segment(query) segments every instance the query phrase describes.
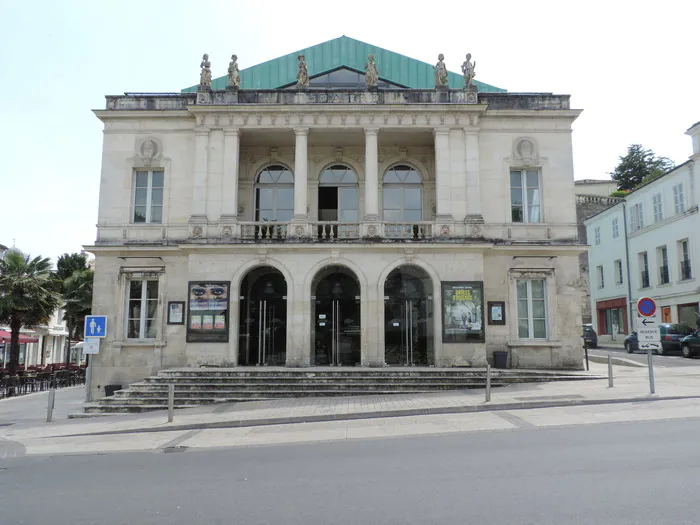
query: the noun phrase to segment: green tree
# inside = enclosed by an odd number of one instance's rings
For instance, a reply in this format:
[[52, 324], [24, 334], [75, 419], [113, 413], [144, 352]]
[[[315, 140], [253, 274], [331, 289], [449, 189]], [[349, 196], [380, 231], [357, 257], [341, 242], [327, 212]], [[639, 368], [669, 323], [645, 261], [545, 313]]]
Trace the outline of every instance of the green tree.
[[84, 270], [75, 270], [63, 283], [64, 319], [67, 323], [69, 335], [68, 342], [68, 348], [66, 354], [66, 364], [70, 364], [70, 342], [71, 338], [75, 340], [84, 339], [83, 329], [85, 316], [90, 314], [92, 306], [92, 300], [94, 273], [90, 268]]
[[[66, 340], [66, 348], [65, 361], [66, 365], [70, 365], [70, 358], [71, 338], [77, 337], [78, 324], [81, 322], [81, 314], [75, 310], [75, 303], [70, 304], [73, 311], [69, 314], [68, 307], [69, 301], [67, 295], [66, 283], [77, 272], [84, 272], [88, 270], [87, 259], [87, 255], [82, 253], [65, 253], [58, 258], [56, 268], [53, 274], [56, 285], [56, 291], [61, 294], [65, 305], [63, 320], [66, 321], [69, 335]], [[75, 300], [75, 294], [80, 292], [74, 289], [70, 291]], [[92, 281], [90, 277], [90, 295], [89, 299], [91, 304], [91, 291]]]
[[11, 375], [15, 374], [19, 364], [19, 336], [21, 327], [30, 327], [47, 322], [60, 303], [60, 296], [55, 290], [55, 284], [52, 278], [50, 258], [43, 258], [39, 256], [32, 258], [15, 249], [10, 249], [0, 261], [0, 322], [9, 324], [11, 332], [9, 369]]
[[619, 157], [620, 162], [611, 174], [612, 179], [618, 182], [618, 189], [623, 190], [632, 190], [643, 183], [654, 179], [660, 176], [674, 167], [674, 163], [669, 158], [656, 156], [652, 150], [645, 149], [639, 144], [633, 144], [628, 147], [627, 155]]

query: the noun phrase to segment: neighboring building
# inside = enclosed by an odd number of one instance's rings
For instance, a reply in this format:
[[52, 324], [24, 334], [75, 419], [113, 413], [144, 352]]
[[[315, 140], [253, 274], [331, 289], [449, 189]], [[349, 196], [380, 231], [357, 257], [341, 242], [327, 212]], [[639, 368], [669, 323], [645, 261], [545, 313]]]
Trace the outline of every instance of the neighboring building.
[[[107, 315], [107, 336], [93, 362], [92, 396], [101, 395], [103, 385], [135, 381], [166, 367], [211, 365], [362, 366], [408, 365], [485, 366], [495, 350], [510, 350], [510, 364], [517, 367], [582, 368], [578, 256], [584, 249], [577, 241], [571, 135], [571, 125], [581, 111], [569, 109], [569, 95], [509, 93], [479, 82], [478, 91], [464, 88], [462, 76], [448, 73], [449, 86], [436, 88], [433, 66], [344, 37], [240, 71], [241, 89], [226, 85], [226, 78], [181, 93], [108, 95], [105, 109], [94, 112], [105, 123], [97, 240], [88, 250], [96, 255], [93, 313]], [[377, 88], [366, 87], [363, 72], [368, 54], [373, 53], [380, 73]], [[305, 54], [311, 79], [308, 87], [296, 88], [297, 57]]]
[[[58, 309], [52, 316], [47, 324], [38, 326], [31, 329], [22, 329], [20, 333], [20, 350], [19, 361], [20, 367], [31, 366], [39, 366], [65, 362], [66, 341], [68, 334], [66, 324], [63, 320], [63, 309]], [[9, 361], [10, 335], [9, 326], [0, 327], [0, 363], [5, 367]]]
[[633, 330], [636, 302], [640, 297], [649, 296], [656, 300], [660, 310], [659, 317], [665, 322], [682, 323], [694, 328], [698, 328], [698, 305], [700, 301], [700, 291], [695, 276], [700, 269], [700, 216], [698, 212], [699, 195], [694, 166], [700, 157], [700, 122], [685, 132], [693, 138], [693, 154], [690, 159], [662, 176], [634, 190], [619, 204], [585, 221], [590, 247], [589, 253], [591, 292], [591, 303], [594, 310], [593, 323], [602, 341], [616, 336]]
[[575, 180], [575, 193], [578, 195], [588, 195], [606, 197], [610, 195], [618, 189], [618, 185], [616, 181], [608, 179], [609, 180], [587, 179]]

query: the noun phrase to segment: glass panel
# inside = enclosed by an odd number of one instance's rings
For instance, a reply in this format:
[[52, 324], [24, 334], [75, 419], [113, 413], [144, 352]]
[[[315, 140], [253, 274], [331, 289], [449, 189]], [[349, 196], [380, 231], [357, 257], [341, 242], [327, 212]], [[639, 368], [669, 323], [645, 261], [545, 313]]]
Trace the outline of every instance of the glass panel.
[[538, 172], [536, 171], [527, 171], [526, 175], [527, 183], [528, 188], [538, 188], [539, 186], [539, 181]]
[[539, 222], [539, 212], [540, 206], [539, 189], [527, 189], [527, 195], [529, 210], [528, 209], [529, 215], [529, 222]]
[[518, 299], [527, 299], [528, 294], [527, 289], [527, 281], [523, 280], [518, 280], [517, 283], [517, 295]]
[[343, 188], [339, 190], [340, 196], [340, 207], [342, 211], [357, 210], [359, 206], [359, 188]]
[[130, 291], [129, 298], [132, 299], [141, 299], [142, 281], [130, 281]]
[[151, 194], [151, 204], [154, 205], [158, 206], [162, 206], [163, 202], [163, 189], [159, 189], [153, 188]]
[[276, 188], [276, 205], [275, 207], [279, 210], [293, 210], [294, 206], [294, 188]]
[[274, 189], [270, 188], [257, 188], [257, 202], [256, 207], [260, 210], [269, 210], [273, 209], [274, 205]]
[[512, 221], [515, 222], [523, 222], [523, 211], [521, 206], [513, 206], [512, 209]]
[[522, 187], [522, 181], [521, 172], [517, 171], [511, 171], [510, 174], [511, 187], [514, 188], [518, 188]]
[[127, 338], [135, 339], [140, 337], [139, 330], [140, 332], [140, 323], [138, 319], [129, 319], [128, 321]]
[[542, 339], [546, 338], [546, 321], [544, 320], [535, 319], [533, 322], [533, 337], [536, 338]]
[[420, 188], [404, 188], [404, 208], [408, 209], [417, 210], [422, 209], [421, 194], [422, 193]]
[[131, 318], [140, 318], [141, 308], [141, 300], [129, 300], [128, 317]]
[[151, 300], [147, 301], [147, 310], [146, 314], [147, 318], [148, 318], [152, 319], [156, 317], [158, 302], [157, 300]]
[[383, 213], [383, 217], [385, 221], [394, 222], [401, 222], [402, 220], [402, 215], [400, 210], [389, 210], [385, 209]]
[[528, 338], [529, 336], [529, 332], [528, 323], [527, 319], [519, 319], [518, 322], [518, 334], [520, 338]]
[[520, 299], [517, 304], [518, 310], [518, 318], [523, 319], [527, 319], [528, 317], [528, 304], [526, 299]]
[[398, 176], [394, 170], [389, 170], [385, 175], [383, 181], [384, 183], [389, 184], [398, 183], [402, 181], [400, 180]]
[[153, 223], [161, 223], [162, 221], [162, 207], [160, 206], [156, 206], [151, 209], [151, 218], [150, 222]]
[[162, 171], [154, 171], [152, 177], [152, 187], [157, 188], [162, 188], [164, 185], [164, 172]]
[[143, 188], [147, 187], [148, 181], [148, 172], [142, 171], [137, 171], [136, 174], [136, 187], [139, 188], [143, 187]]
[[273, 210], [266, 209], [264, 210], [258, 210], [256, 220], [259, 221], [274, 221], [276, 218]]
[[156, 320], [152, 319], [150, 320], [146, 320], [146, 329], [145, 338], [149, 338], [151, 339], [156, 338], [156, 333], [157, 325]]
[[280, 174], [278, 179], [278, 183], [286, 183], [293, 184], [294, 180], [291, 171], [284, 169]]
[[274, 182], [270, 174], [267, 170], [263, 170], [260, 174], [258, 178], [258, 183], [261, 184], [265, 184], [272, 183]]
[[358, 210], [341, 210], [339, 220], [342, 222], [357, 222], [358, 220]]
[[545, 304], [543, 300], [533, 300], [532, 304], [533, 310], [533, 318], [545, 318]]
[[519, 188], [512, 188], [511, 191], [511, 202], [513, 206], [521, 206], [523, 202], [522, 193], [522, 189], [518, 187]]
[[358, 181], [357, 176], [354, 171], [348, 168], [346, 168], [341, 182], [345, 184], [350, 184], [357, 183]]
[[150, 299], [157, 299], [158, 295], [158, 281], [154, 280], [151, 280], [147, 281], [147, 298]]
[[396, 210], [401, 209], [401, 189], [397, 188], [383, 188], [383, 207], [386, 211], [387, 209]]
[[404, 180], [405, 183], [420, 183], [423, 181], [422, 180], [418, 172], [414, 170], [409, 171], [411, 172], [406, 173]]
[[407, 222], [420, 222], [422, 219], [422, 214], [421, 210], [404, 210], [403, 215], [403, 220]]
[[135, 205], [138, 206], [145, 206], [147, 203], [147, 189], [145, 188], [137, 188], [135, 192]]
[[140, 207], [136, 207], [134, 211], [134, 216], [133, 221], [136, 223], [145, 223], [146, 221], [146, 208], [147, 207], [144, 206]]
[[278, 209], [276, 213], [277, 222], [290, 222], [293, 216], [293, 209], [285, 210], [287, 209], [280, 210]]
[[538, 299], [544, 299], [544, 280], [532, 280], [531, 283], [532, 294], [533, 298]]

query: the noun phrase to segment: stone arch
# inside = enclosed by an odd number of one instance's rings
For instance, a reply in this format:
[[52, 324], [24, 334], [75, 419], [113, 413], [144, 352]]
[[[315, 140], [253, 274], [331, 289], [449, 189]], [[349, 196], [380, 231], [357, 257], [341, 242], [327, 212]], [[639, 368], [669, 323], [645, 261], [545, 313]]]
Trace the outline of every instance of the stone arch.
[[394, 166], [403, 164], [414, 168], [420, 173], [424, 182], [429, 180], [431, 181], [435, 179], [428, 165], [424, 164], [418, 159], [414, 157], [402, 157], [399, 155], [392, 155], [379, 164], [379, 182], [382, 183], [384, 174], [392, 167]]
[[334, 160], [323, 160], [319, 168], [316, 172], [315, 182], [319, 182], [321, 174], [323, 174], [325, 170], [334, 165], [340, 164], [341, 165], [346, 165], [354, 170], [358, 178], [358, 183], [364, 182], [365, 178], [364, 167], [362, 164], [351, 158], [343, 155], [340, 160], [332, 159]]

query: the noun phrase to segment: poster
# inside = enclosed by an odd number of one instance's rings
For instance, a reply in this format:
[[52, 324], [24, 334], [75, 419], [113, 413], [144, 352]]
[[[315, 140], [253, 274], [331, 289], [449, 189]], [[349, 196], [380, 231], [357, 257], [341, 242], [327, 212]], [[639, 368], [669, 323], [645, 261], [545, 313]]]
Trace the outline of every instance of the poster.
[[484, 341], [483, 317], [484, 313], [483, 292], [483, 282], [459, 281], [461, 282], [442, 282], [442, 310], [443, 332], [443, 342], [448, 343], [480, 342]]
[[187, 301], [189, 319], [187, 337], [187, 342], [228, 342], [229, 335], [228, 330], [230, 290], [230, 282], [216, 281], [189, 282]]
[[168, 304], [168, 313], [167, 324], [184, 324], [184, 317], [185, 301], [169, 301]]

